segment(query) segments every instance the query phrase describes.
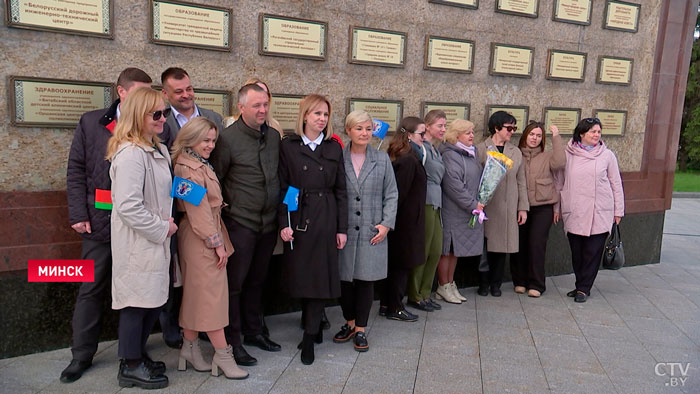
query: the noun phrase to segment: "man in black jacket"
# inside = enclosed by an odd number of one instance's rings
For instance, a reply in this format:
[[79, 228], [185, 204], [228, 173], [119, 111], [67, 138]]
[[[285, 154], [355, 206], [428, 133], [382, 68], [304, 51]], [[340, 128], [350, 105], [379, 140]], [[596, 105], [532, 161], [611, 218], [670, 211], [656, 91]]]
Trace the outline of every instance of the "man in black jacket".
[[104, 299], [110, 294], [111, 282], [112, 255], [110, 242], [111, 182], [109, 175], [110, 162], [105, 159], [107, 143], [113, 132], [120, 113], [120, 102], [124, 100], [130, 92], [140, 87], [151, 87], [151, 78], [142, 70], [135, 68], [127, 68], [120, 73], [117, 83], [117, 91], [119, 98], [108, 108], [93, 111], [83, 114], [76, 128], [68, 159], [67, 172], [67, 191], [70, 226], [83, 237], [81, 259], [94, 260], [94, 282], [85, 282], [80, 287], [75, 306], [72, 323], [73, 333], [72, 360], [68, 367], [61, 373], [60, 380], [65, 383], [73, 382], [81, 377], [83, 372], [91, 366], [92, 360], [97, 350]]
[[226, 339], [232, 346], [235, 359], [238, 364], [248, 366], [257, 364], [257, 360], [246, 352], [241, 342], [241, 332], [244, 336], [243, 343], [269, 351], [280, 351], [281, 347], [262, 333], [262, 288], [277, 239], [276, 213], [280, 200], [280, 187], [278, 175], [279, 150], [280, 140], [278, 131], [267, 126], [266, 118], [269, 107], [269, 99], [266, 91], [256, 84], [249, 84], [240, 89], [238, 95], [238, 105], [241, 115], [237, 121], [221, 132], [210, 160], [220, 181], [225, 203], [230, 204], [222, 210], [222, 216], [235, 250], [234, 254], [228, 259], [227, 270], [229, 291], [229, 325], [225, 329]]

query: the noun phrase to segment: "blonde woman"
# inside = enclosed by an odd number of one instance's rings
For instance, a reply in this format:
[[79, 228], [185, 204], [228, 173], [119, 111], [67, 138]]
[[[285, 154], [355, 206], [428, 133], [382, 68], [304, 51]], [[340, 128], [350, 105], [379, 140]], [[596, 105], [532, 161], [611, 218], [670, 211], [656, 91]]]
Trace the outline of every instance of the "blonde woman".
[[[212, 375], [218, 376], [218, 368], [222, 369], [226, 377], [232, 379], [245, 379], [249, 374], [238, 367], [232, 355], [232, 347], [227, 343], [223, 328], [228, 325], [228, 286], [226, 266], [229, 257], [234, 251], [221, 216], [221, 210], [224, 204], [220, 185], [212, 166], [208, 160], [218, 137], [217, 125], [203, 117], [195, 117], [180, 130], [174, 143], [172, 157], [175, 175], [206, 188], [206, 194], [198, 205], [179, 199], [177, 203], [177, 211], [183, 213], [178, 234], [178, 252], [183, 281], [183, 294], [178, 323], [183, 329], [183, 345], [180, 352], [178, 370], [185, 370], [188, 361], [197, 371], [212, 371]], [[206, 332], [215, 350], [214, 358], [210, 364], [204, 361], [199, 345], [198, 332]]]
[[438, 282], [437, 295], [448, 302], [457, 304], [467, 300], [459, 292], [454, 281], [454, 276], [458, 257], [469, 257], [469, 261], [477, 266], [483, 250], [483, 224], [477, 223], [473, 229], [468, 224], [471, 214], [474, 209], [484, 210], [484, 205], [477, 202], [477, 196], [482, 170], [477, 154], [476, 149], [473, 145], [474, 137], [474, 126], [472, 122], [460, 118], [450, 123], [444, 137], [444, 143], [440, 145], [440, 149], [445, 167], [445, 172], [442, 182], [442, 203], [443, 233], [442, 254], [437, 268]]
[[165, 364], [151, 360], [145, 352], [146, 341], [162, 307], [168, 299], [170, 255], [170, 237], [178, 230], [172, 217], [170, 157], [165, 146], [161, 144], [158, 135], [162, 130], [168, 114], [160, 92], [144, 87], [132, 92], [121, 106], [119, 119], [113, 134], [108, 143], [106, 158], [111, 161], [110, 174], [112, 185], [111, 194], [113, 205], [111, 220], [111, 244], [113, 257], [112, 278], [112, 308], [120, 311], [118, 355], [122, 360], [118, 374], [118, 382], [121, 387], [162, 388], [168, 386], [168, 379], [164, 374]]

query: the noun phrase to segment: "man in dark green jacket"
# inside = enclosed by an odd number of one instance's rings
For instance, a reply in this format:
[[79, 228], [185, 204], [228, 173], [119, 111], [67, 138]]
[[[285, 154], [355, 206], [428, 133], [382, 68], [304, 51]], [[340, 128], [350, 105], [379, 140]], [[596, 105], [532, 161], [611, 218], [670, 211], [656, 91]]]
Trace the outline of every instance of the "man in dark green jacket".
[[226, 339], [233, 348], [234, 358], [239, 365], [249, 366], [257, 364], [257, 360], [248, 354], [241, 344], [241, 333], [245, 344], [255, 346], [267, 351], [278, 351], [282, 348], [262, 333], [262, 288], [277, 239], [277, 208], [280, 201], [280, 189], [278, 170], [280, 135], [278, 131], [269, 127], [266, 122], [269, 105], [268, 94], [256, 83], [242, 86], [238, 94], [238, 105], [241, 115], [237, 121], [221, 132], [210, 160], [220, 181], [224, 200], [229, 205], [223, 209], [222, 215], [235, 251], [228, 261], [227, 268], [229, 292], [229, 325], [225, 329]]

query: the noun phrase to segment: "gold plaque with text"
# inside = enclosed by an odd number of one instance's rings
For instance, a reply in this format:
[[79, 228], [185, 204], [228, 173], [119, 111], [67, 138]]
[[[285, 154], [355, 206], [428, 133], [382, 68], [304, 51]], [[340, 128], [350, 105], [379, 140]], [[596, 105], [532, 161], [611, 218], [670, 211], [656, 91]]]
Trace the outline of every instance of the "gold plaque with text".
[[597, 82], [603, 84], [625, 85], [630, 85], [632, 77], [633, 65], [633, 59], [605, 56], [601, 56], [599, 60], [597, 76]]
[[225, 117], [231, 115], [231, 111], [232, 95], [230, 91], [222, 90], [209, 90], [195, 89], [195, 103], [200, 107], [211, 110]]
[[496, 75], [520, 77], [530, 78], [532, 75], [532, 69], [534, 54], [534, 48], [508, 45], [505, 44], [491, 43], [491, 56], [489, 74]]
[[592, 0], [555, 0], [554, 4], [553, 19], [555, 21], [562, 22], [585, 25], [590, 25], [592, 5]]
[[498, 12], [515, 15], [524, 16], [535, 18], [538, 16], [538, 12], [539, 0], [496, 0], [496, 12]]
[[573, 134], [573, 132], [580, 120], [581, 109], [569, 108], [547, 107], [544, 110], [544, 120], [545, 128], [544, 132], [551, 134], [549, 130], [550, 125], [556, 125], [561, 134]]
[[448, 71], [465, 73], [469, 73], [473, 72], [474, 43], [473, 41], [448, 38], [433, 36], [426, 36], [424, 69], [443, 71]]
[[301, 58], [315, 60], [326, 60], [326, 49], [328, 24], [324, 22], [264, 14], [260, 14], [260, 24], [259, 55], [265, 55]]
[[352, 63], [383, 66], [390, 67], [404, 67], [405, 63], [406, 49], [406, 33], [384, 30], [350, 26], [350, 35], [349, 62]]
[[518, 133], [521, 133], [523, 129], [527, 126], [529, 119], [529, 106], [524, 106], [487, 105], [486, 112], [486, 119], [484, 125], [486, 125], [484, 133], [488, 135], [489, 133], [487, 128], [488, 120], [492, 114], [498, 111], [504, 111], [510, 113], [516, 120], [516, 124], [518, 128]]
[[86, 0], [76, 1], [54, 0], [37, 0], [33, 1], [15, 0], [6, 0], [6, 8], [7, 26], [12, 27], [44, 31], [49, 31], [113, 39], [113, 0]]
[[76, 126], [82, 114], [89, 111], [109, 107], [113, 100], [113, 85], [109, 83], [52, 79], [12, 76], [10, 78], [11, 94], [10, 100], [11, 106], [11, 122], [13, 126], [28, 127], [71, 128]]
[[623, 31], [636, 33], [638, 31], [639, 17], [641, 6], [642, 5], [618, 0], [607, 0], [603, 23], [603, 27], [607, 29]]
[[347, 114], [355, 110], [363, 110], [369, 113], [372, 118], [381, 120], [389, 124], [389, 132], [394, 132], [400, 123], [402, 116], [403, 102], [396, 100], [386, 100], [364, 99], [348, 98]]
[[581, 82], [585, 80], [585, 72], [587, 55], [584, 53], [554, 50], [549, 50], [548, 55], [548, 62], [546, 78], [552, 80], [560, 80]]
[[281, 131], [289, 132], [293, 132], [295, 131], [298, 118], [299, 107], [300, 103], [304, 96], [299, 95], [272, 94], [272, 99], [270, 103], [270, 111], [273, 118], [279, 122], [283, 130]]
[[422, 106], [421, 117], [422, 119], [430, 110], [441, 110], [445, 112], [447, 124], [448, 126], [454, 119], [460, 119], [469, 120], [470, 114], [470, 105], [466, 103], [450, 103], [428, 102], [424, 102]]
[[614, 110], [596, 109], [594, 116], [600, 120], [602, 124], [602, 136], [610, 135], [621, 136], [625, 134], [626, 125], [627, 111], [621, 110]]
[[223, 51], [230, 51], [232, 39], [231, 20], [232, 10], [227, 8], [208, 6], [178, 1], [161, 1], [151, 0], [151, 8], [150, 41], [156, 44], [191, 47]]
[[478, 0], [429, 0], [430, 3], [434, 3], [438, 4], [454, 6], [472, 9], [478, 9]]

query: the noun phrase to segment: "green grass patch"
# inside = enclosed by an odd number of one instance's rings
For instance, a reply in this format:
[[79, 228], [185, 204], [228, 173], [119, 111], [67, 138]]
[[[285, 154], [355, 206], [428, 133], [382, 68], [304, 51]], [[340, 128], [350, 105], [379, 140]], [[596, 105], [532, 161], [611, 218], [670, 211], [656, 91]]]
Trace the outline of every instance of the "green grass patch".
[[673, 191], [684, 192], [700, 192], [700, 171], [688, 171], [686, 172], [676, 172], [674, 178]]

